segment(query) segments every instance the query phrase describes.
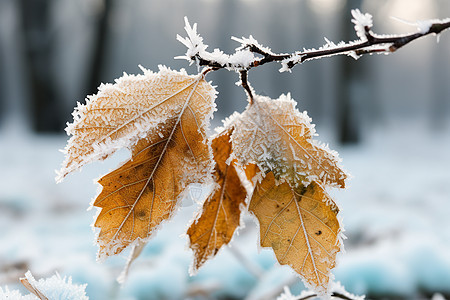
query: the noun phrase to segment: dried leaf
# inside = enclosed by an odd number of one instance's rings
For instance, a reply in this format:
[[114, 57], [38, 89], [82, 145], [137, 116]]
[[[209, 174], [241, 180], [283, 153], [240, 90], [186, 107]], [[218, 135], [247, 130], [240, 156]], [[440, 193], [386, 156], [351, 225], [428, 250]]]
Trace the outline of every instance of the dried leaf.
[[339, 165], [339, 159], [336, 152], [331, 150], [326, 146], [320, 144], [312, 138], [316, 135], [310, 119], [305, 112], [301, 114], [295, 107], [297, 103], [288, 96], [282, 95], [278, 100], [272, 100], [266, 97], [257, 96], [242, 115], [236, 117], [233, 121], [235, 128], [232, 137], [233, 151], [239, 165], [255, 164], [265, 173], [272, 171], [277, 179], [287, 179], [291, 185], [299, 184], [304, 185], [316, 180], [324, 185], [345, 187], [346, 174]]
[[249, 164], [244, 167], [244, 172], [247, 180], [251, 183], [252, 187], [253, 189], [255, 185], [255, 180], [258, 175], [262, 173], [256, 164]]
[[261, 182], [256, 185], [250, 204], [249, 209], [258, 219], [260, 226], [260, 242], [262, 247], [272, 247], [280, 264], [286, 264], [290, 266], [312, 287], [319, 293], [323, 294], [327, 292], [328, 284], [330, 280], [330, 271], [335, 265], [336, 254], [340, 249], [341, 242], [340, 235], [340, 226], [336, 216], [338, 212], [338, 208], [318, 183], [312, 182], [306, 187], [302, 186], [293, 188], [286, 182], [277, 185], [274, 175], [271, 171]]
[[[116, 90], [128, 87], [130, 93], [134, 93], [137, 98], [136, 108], [141, 112], [135, 115], [117, 111], [106, 118], [108, 124], [117, 123], [113, 131], [103, 132], [108, 138], [113, 136], [118, 140], [127, 135], [147, 135], [132, 145], [132, 158], [114, 171], [102, 177], [98, 182], [104, 187], [92, 205], [101, 208], [94, 225], [100, 229], [97, 240], [100, 247], [98, 255], [102, 258], [116, 254], [132, 243], [145, 243], [160, 223], [172, 215], [188, 184], [209, 182], [213, 168], [211, 148], [206, 139], [206, 128], [214, 106], [214, 89], [199, 76], [192, 77], [164, 69], [156, 80], [151, 73], [153, 80], [150, 85], [146, 78], [130, 78], [121, 81], [125, 86], [110, 87], [111, 93], [107, 95], [103, 92], [96, 99], [101, 103], [91, 102], [83, 120], [77, 123], [77, 128], [87, 129], [86, 135], [98, 143], [103, 140], [99, 130], [89, 131], [88, 121], [95, 117], [100, 119], [104, 109], [121, 105], [125, 100], [131, 105], [131, 99], [123, 100]], [[73, 151], [69, 151], [69, 167], [79, 164], [98, 150], [82, 142], [82, 148], [74, 146], [76, 142], [72, 142]], [[73, 137], [80, 145], [81, 134]], [[145, 109], [140, 108], [141, 102], [147, 102]], [[143, 125], [142, 120], [146, 120], [150, 124]], [[77, 153], [85, 158], [76, 158]], [[137, 128], [133, 134], [132, 127]]]
[[[87, 97], [85, 105], [79, 103], [73, 114], [75, 121], [67, 126], [66, 131], [71, 136], [65, 149], [66, 158], [57, 177], [57, 182], [62, 181], [67, 174], [93, 161], [103, 159], [117, 150], [125, 147], [132, 148], [141, 139], [150, 135], [161, 134], [164, 130], [163, 126], [167, 119], [177, 119], [185, 103], [185, 99], [190, 98], [190, 103], [196, 102], [201, 104], [196, 107], [201, 115], [211, 114], [214, 109], [211, 99], [215, 98], [215, 89], [199, 76], [189, 76], [184, 71], [178, 72], [160, 66], [160, 73], [154, 73], [141, 67], [145, 74], [139, 75], [129, 75], [125, 74], [113, 84], [101, 84], [98, 94]], [[199, 126], [203, 126], [199, 118]]]
[[32, 275], [30, 271], [29, 270], [26, 274], [26, 277], [20, 279], [21, 282], [24, 287], [38, 298], [41, 300], [48, 300], [48, 298], [41, 292], [39, 288], [35, 286], [36, 281]]
[[203, 204], [202, 212], [191, 225], [187, 232], [190, 240], [190, 246], [194, 253], [194, 258], [193, 271], [198, 270], [207, 260], [215, 255], [222, 246], [228, 244], [240, 222], [241, 211], [246, 199], [247, 193], [239, 178], [233, 162], [226, 164], [231, 152], [231, 146], [230, 141], [231, 129], [216, 137], [212, 142], [213, 153], [216, 164], [214, 174], [217, 185], [215, 189]]

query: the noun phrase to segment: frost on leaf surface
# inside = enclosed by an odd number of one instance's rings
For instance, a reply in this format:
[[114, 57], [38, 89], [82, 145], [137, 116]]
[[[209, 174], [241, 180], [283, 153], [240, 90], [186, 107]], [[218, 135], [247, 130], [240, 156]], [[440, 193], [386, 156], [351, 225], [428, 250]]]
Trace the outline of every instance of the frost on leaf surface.
[[216, 93], [212, 86], [205, 82], [201, 75], [192, 76], [162, 68], [158, 74], [147, 72], [140, 76], [124, 76], [113, 85], [101, 88], [99, 94], [92, 97], [70, 127], [74, 135], [68, 143], [66, 166], [62, 175], [96, 157], [103, 157], [114, 151], [117, 144], [131, 148], [132, 157], [120, 167], [100, 179], [102, 190], [92, 204], [101, 209], [94, 224], [100, 230], [97, 240], [100, 247], [98, 257], [103, 258], [120, 252], [133, 242], [146, 242], [160, 223], [171, 216], [187, 185], [194, 182], [203, 183], [209, 181], [213, 167], [211, 148], [206, 136], [206, 132], [210, 117], [215, 108], [214, 99]]
[[256, 164], [264, 173], [272, 171], [277, 180], [286, 180], [292, 185], [306, 185], [315, 180], [324, 185], [345, 187], [346, 173], [341, 169], [337, 153], [313, 139], [315, 135], [315, 130], [306, 112], [300, 113], [296, 108], [296, 102], [288, 96], [282, 95], [279, 99], [273, 100], [267, 97], [256, 96], [253, 101], [241, 115], [234, 118], [233, 123], [235, 129], [232, 136], [233, 154], [240, 165]]
[[[159, 73], [154, 73], [143, 68], [143, 74], [137, 75], [129, 75], [125, 74], [112, 84], [101, 84], [98, 93], [87, 97], [86, 104], [79, 104], [73, 113], [74, 121], [66, 127], [66, 132], [71, 136], [64, 151], [66, 156], [61, 169], [58, 173], [57, 181], [61, 181], [67, 174], [95, 160], [104, 159], [118, 149], [126, 147], [131, 148], [141, 139], [148, 135], [161, 134], [167, 131], [165, 123], [178, 117], [183, 107], [183, 99], [190, 97], [190, 105], [196, 101], [201, 108], [201, 112], [214, 110], [212, 100], [215, 96], [215, 91], [210, 85], [198, 76], [189, 76], [183, 71], [179, 72], [171, 70], [165, 67], [160, 67]], [[203, 119], [197, 119], [198, 125], [202, 126]]]
[[214, 173], [216, 186], [208, 198], [204, 201], [202, 212], [191, 225], [187, 232], [190, 242], [190, 247], [194, 252], [193, 272], [199, 268], [210, 258], [214, 256], [222, 246], [228, 244], [232, 238], [235, 231], [240, 223], [241, 213], [246, 200], [247, 193], [237, 173], [234, 162], [226, 163], [231, 153], [230, 135], [232, 130], [228, 130], [223, 133], [218, 135], [213, 139], [212, 144], [214, 159], [216, 163]]
[[291, 187], [287, 182], [277, 185], [274, 175], [270, 171], [261, 182], [257, 183], [248, 210], [253, 213], [258, 220], [260, 229], [260, 243], [262, 247], [271, 247], [275, 253], [278, 261], [282, 265], [287, 264], [301, 276], [307, 284], [320, 294], [329, 294], [330, 271], [335, 265], [336, 254], [341, 250], [340, 226], [337, 218], [338, 208], [320, 185], [314, 181], [306, 186]]

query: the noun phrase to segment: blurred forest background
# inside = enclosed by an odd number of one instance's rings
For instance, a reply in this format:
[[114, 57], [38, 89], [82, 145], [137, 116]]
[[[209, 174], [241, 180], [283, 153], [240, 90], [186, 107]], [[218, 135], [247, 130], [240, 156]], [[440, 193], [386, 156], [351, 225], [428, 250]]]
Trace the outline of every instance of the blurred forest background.
[[[305, 48], [319, 47], [324, 44], [323, 36], [336, 42], [356, 39], [349, 9], [358, 7], [374, 15], [374, 31], [380, 33], [411, 33], [415, 28], [393, 20], [392, 16], [409, 21], [447, 17], [450, 11], [450, 2], [446, 0], [256, 0], [168, 0], [164, 1], [74, 0], [0, 0], [0, 130], [19, 125], [38, 133], [50, 132], [61, 133], [77, 101], [84, 101], [85, 96], [96, 92], [100, 82], [111, 82], [123, 73], [139, 73], [138, 64], [155, 71], [159, 63], [177, 69], [185, 66], [191, 73], [196, 72], [194, 65], [189, 68], [186, 62], [172, 59], [185, 52], [184, 46], [175, 39], [176, 34], [183, 34], [183, 17], [188, 16], [191, 22], [199, 23], [199, 31], [212, 51], [215, 47], [231, 54], [238, 45], [229, 38], [253, 35], [259, 42], [277, 52], [291, 52]], [[428, 37], [400, 50], [399, 54], [388, 56], [364, 57], [357, 61], [346, 56], [309, 62], [295, 68], [291, 74], [280, 74], [276, 64], [253, 70], [248, 77], [258, 93], [276, 98], [282, 93], [290, 92], [300, 104], [300, 110], [307, 109], [317, 126], [331, 128], [333, 136], [343, 142], [356, 142], [362, 138], [363, 129], [375, 126], [390, 126], [398, 120], [420, 122], [434, 131], [450, 123], [450, 86], [448, 82], [450, 70], [449, 50], [450, 40], [445, 35], [437, 46], [434, 38]], [[216, 122], [236, 110], [241, 111], [246, 104], [244, 91], [233, 84], [238, 80], [235, 74], [222, 70], [209, 76], [220, 92]]]
[[[88, 285], [86, 290], [91, 299], [175, 299], [228, 299], [265, 300], [276, 298], [288, 284], [297, 294], [303, 287], [289, 269], [280, 267], [271, 252], [256, 247], [258, 232], [252, 218], [247, 216], [242, 219], [245, 226], [232, 241], [232, 247], [225, 247], [192, 278], [187, 274], [193, 255], [186, 247], [186, 237], [179, 238], [184, 232], [201, 198], [186, 200], [173, 220], [163, 224], [162, 229], [147, 246], [122, 287], [116, 281], [127, 258], [126, 252], [101, 264], [95, 263], [94, 235], [89, 225], [95, 212], [86, 210], [99, 188], [91, 182], [128, 157], [128, 153], [119, 153], [105, 162], [86, 166], [81, 174], [73, 174], [63, 184], [55, 185], [54, 176], [64, 156], [56, 150], [64, 148], [67, 137], [63, 130], [77, 101], [84, 102], [86, 95], [95, 93], [100, 83], [112, 82], [124, 72], [131, 74], [141, 73], [138, 64], [154, 71], [162, 64], [175, 69], [186, 68], [189, 74], [197, 72], [196, 67], [173, 57], [185, 54], [186, 48], [175, 39], [177, 34], [185, 36], [183, 16], [198, 24], [198, 31], [211, 51], [216, 47], [230, 54], [239, 45], [229, 38], [253, 35], [259, 42], [277, 52], [287, 52], [323, 46], [325, 37], [336, 42], [356, 39], [351, 18], [350, 9], [357, 8], [374, 16], [374, 32], [382, 34], [415, 32], [417, 28], [390, 18], [395, 17], [412, 22], [420, 20], [450, 17], [450, 0], [85, 0], [0, 0], [0, 287], [21, 288], [17, 279], [30, 269], [37, 278], [50, 277], [56, 272], [72, 277], [75, 283]], [[369, 299], [450, 299], [450, 31], [445, 31], [437, 44], [435, 36], [429, 36], [409, 44], [394, 54], [365, 56], [356, 61], [349, 57], [334, 57], [311, 61], [295, 67], [291, 73], [279, 73], [280, 64], [270, 64], [250, 70], [249, 79], [257, 93], [275, 98], [290, 91], [300, 111], [307, 110], [320, 132], [319, 140], [338, 150], [345, 166], [354, 177], [345, 191], [333, 192], [343, 218], [348, 239], [345, 243], [346, 253], [338, 258], [335, 276], [352, 293], [367, 294]], [[214, 127], [234, 111], [242, 112], [247, 103], [243, 89], [235, 85], [238, 75], [223, 70], [207, 74], [219, 91]]]

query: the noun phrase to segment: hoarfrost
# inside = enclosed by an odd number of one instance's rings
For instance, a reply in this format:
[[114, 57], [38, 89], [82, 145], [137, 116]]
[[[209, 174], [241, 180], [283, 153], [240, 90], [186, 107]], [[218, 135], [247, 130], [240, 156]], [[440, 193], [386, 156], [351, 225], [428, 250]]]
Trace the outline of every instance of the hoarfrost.
[[[177, 40], [186, 46], [187, 50], [184, 56], [178, 56], [174, 59], [183, 59], [187, 60], [191, 63], [196, 62], [199, 68], [199, 59], [217, 63], [223, 67], [231, 71], [240, 71], [248, 68], [255, 59], [254, 53], [245, 48], [249, 45], [252, 44], [260, 46], [256, 40], [252, 37], [239, 39], [234, 37], [231, 38], [239, 42], [243, 45], [237, 48], [235, 53], [231, 55], [227, 55], [222, 51], [218, 49], [214, 49], [213, 52], [209, 52], [205, 49], [209, 46], [203, 43], [203, 39], [197, 32], [197, 23], [191, 26], [186, 16], [185, 19], [185, 30], [188, 36], [184, 38], [177, 34]], [[268, 51], [271, 49], [264, 48]]]
[[242, 45], [235, 50], [242, 50], [250, 46], [255, 46], [259, 49], [271, 55], [275, 55], [276, 54], [272, 52], [271, 49], [260, 44], [259, 43], [256, 39], [255, 40], [251, 34], [249, 37], [250, 38], [241, 37], [243, 38], [232, 37], [231, 39], [236, 41], [237, 42], [242, 43], [240, 44]]
[[0, 299], [4, 299], [21, 300], [37, 300], [38, 298], [34, 295], [30, 294], [26, 295], [22, 295], [19, 290], [9, 290], [8, 287], [5, 287], [4, 291], [2, 287], [0, 287]]
[[[296, 296], [292, 294], [289, 288], [290, 287], [285, 286], [284, 288], [284, 292], [276, 299], [279, 300], [288, 300], [307, 299], [312, 298], [310, 299], [317, 297], [316, 293], [312, 291], [307, 290], [303, 290], [300, 294]], [[333, 282], [330, 284], [330, 288], [333, 293], [336, 293], [341, 295], [342, 296], [338, 298], [348, 299], [359, 300], [364, 300], [365, 296], [364, 295], [360, 296], [356, 295], [350, 293], [345, 290], [344, 286], [341, 285], [340, 282]]]
[[234, 115], [232, 121], [235, 130], [232, 135], [233, 155], [240, 165], [255, 164], [264, 172], [273, 171], [278, 180], [285, 179], [293, 185], [301, 184], [306, 185], [313, 181], [317, 181], [327, 186], [344, 186], [344, 178], [348, 177], [339, 165], [340, 160], [335, 151], [331, 151], [328, 147], [315, 141], [313, 137], [317, 135], [311, 119], [306, 112], [301, 113], [296, 108], [296, 103], [289, 95], [282, 95], [276, 100], [261, 96], [256, 96], [253, 101], [241, 115]]
[[363, 300], [365, 299], [365, 295], [360, 296], [350, 293], [346, 291], [344, 286], [339, 282], [332, 282], [331, 287], [332, 291], [340, 294], [347, 298], [344, 299]]
[[132, 148], [138, 140], [152, 134], [159, 134], [161, 125], [168, 120], [175, 118], [180, 112], [182, 105], [177, 101], [169, 101], [174, 96], [184, 95], [188, 96], [191, 90], [195, 87], [197, 92], [192, 95], [192, 100], [201, 103], [201, 110], [207, 112], [208, 120], [203, 120], [202, 126], [207, 126], [215, 108], [213, 101], [216, 96], [215, 89], [203, 80], [201, 75], [190, 76], [183, 70], [179, 71], [173, 71], [161, 65], [158, 73], [154, 73], [142, 67], [143, 75], [125, 75], [115, 80], [115, 84], [104, 84], [99, 87], [99, 92], [95, 95], [88, 96], [85, 104], [78, 104], [73, 113], [74, 121], [67, 125], [66, 131], [68, 135], [72, 135], [63, 151], [67, 156], [60, 171], [57, 172], [57, 181], [59, 182], [69, 173], [92, 161], [104, 159], [120, 148]]
[[419, 33], [424, 34], [428, 33], [431, 28], [434, 24], [442, 24], [450, 22], [450, 18], [442, 19], [436, 19], [424, 20], [412, 22], [400, 18], [394, 17], [391, 18], [402, 23], [413, 26], [416, 26], [419, 31]]
[[184, 18], [185, 24], [184, 28], [188, 36], [188, 37], [184, 38], [177, 34], [177, 40], [179, 41], [187, 47], [187, 51], [185, 56], [176, 57], [176, 59], [185, 59], [189, 61], [193, 62], [192, 58], [198, 54], [206, 52], [205, 50], [208, 46], [203, 43], [203, 39], [197, 32], [197, 26], [196, 22], [192, 27], [190, 24], [187, 17]]
[[373, 16], [368, 13], [363, 14], [359, 9], [352, 9], [351, 13], [353, 17], [352, 21], [355, 25], [354, 26], [355, 31], [359, 38], [363, 41], [367, 41], [366, 30], [370, 30], [371, 29], [373, 25], [372, 17]]
[[[65, 277], [61, 278], [59, 274], [53, 275], [52, 277], [45, 279], [41, 279], [38, 281], [34, 278], [30, 271], [25, 274], [25, 278], [21, 279], [24, 284], [27, 288], [35, 291], [49, 299], [81, 300], [87, 300], [89, 299], [86, 295], [85, 291], [87, 284], [81, 285], [73, 284], [71, 277], [67, 278]], [[28, 298], [24, 297], [18, 299], [38, 299], [36, 298]], [[1, 294], [1, 288], [0, 290], [0, 296]]]

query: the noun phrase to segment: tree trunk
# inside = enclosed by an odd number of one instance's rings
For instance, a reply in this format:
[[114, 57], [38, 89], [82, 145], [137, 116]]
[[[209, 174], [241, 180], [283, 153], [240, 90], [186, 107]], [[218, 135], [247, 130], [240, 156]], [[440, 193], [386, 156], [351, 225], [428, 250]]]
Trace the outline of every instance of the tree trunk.
[[96, 35], [92, 42], [92, 52], [90, 69], [87, 71], [86, 94], [93, 94], [97, 93], [98, 86], [103, 82], [102, 72], [107, 61], [107, 50], [109, 22], [111, 14], [113, 11], [114, 0], [103, 0], [103, 9], [97, 17]]
[[30, 88], [29, 111], [32, 126], [35, 131], [39, 132], [60, 131], [63, 127], [60, 105], [56, 98], [56, 93], [53, 79], [52, 64], [52, 58], [54, 49], [51, 37], [51, 10], [53, 2], [46, 0], [35, 0], [31, 1], [23, 0], [18, 0], [18, 7], [20, 11], [23, 34], [23, 40], [26, 70]]

